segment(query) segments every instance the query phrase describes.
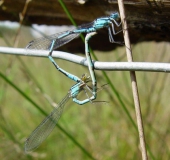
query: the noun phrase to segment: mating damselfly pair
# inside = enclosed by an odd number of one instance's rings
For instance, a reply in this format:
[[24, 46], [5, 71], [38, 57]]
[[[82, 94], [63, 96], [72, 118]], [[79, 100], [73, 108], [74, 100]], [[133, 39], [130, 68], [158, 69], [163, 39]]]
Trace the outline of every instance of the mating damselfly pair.
[[[62, 114], [64, 106], [70, 97], [76, 103], [80, 105], [82, 105], [86, 103], [91, 102], [96, 99], [97, 95], [97, 82], [94, 70], [94, 65], [90, 55], [89, 45], [88, 42], [91, 37], [95, 35], [98, 30], [105, 28], [109, 29], [108, 30], [109, 39], [111, 43], [115, 43], [115, 42], [112, 36], [117, 34], [121, 31], [115, 32], [114, 24], [118, 27], [122, 24], [117, 22], [118, 21], [120, 17], [118, 12], [114, 12], [109, 16], [98, 18], [92, 22], [87, 24], [84, 24], [72, 30], [70, 30], [41, 38], [32, 41], [28, 44], [26, 48], [29, 50], [46, 50], [49, 52], [48, 56], [50, 60], [54, 65], [58, 71], [59, 71], [72, 80], [76, 82], [76, 84], [72, 86], [66, 95], [57, 106], [40, 124], [31, 134], [27, 139], [25, 143], [25, 151], [28, 152], [33, 150], [37, 148], [48, 136], [54, 128]], [[53, 50], [58, 48], [69, 42], [80, 35], [81, 33], [85, 33], [87, 34], [85, 40], [85, 52], [89, 70], [90, 74], [90, 78], [86, 75], [84, 75], [80, 78], [70, 73], [59, 67], [52, 57], [52, 54]], [[83, 100], [79, 100], [77, 97], [81, 91], [84, 91], [87, 96], [87, 98]], [[92, 88], [87, 85], [90, 79], [91, 76], [92, 84]], [[85, 90], [90, 91], [91, 95], [90, 97]]]

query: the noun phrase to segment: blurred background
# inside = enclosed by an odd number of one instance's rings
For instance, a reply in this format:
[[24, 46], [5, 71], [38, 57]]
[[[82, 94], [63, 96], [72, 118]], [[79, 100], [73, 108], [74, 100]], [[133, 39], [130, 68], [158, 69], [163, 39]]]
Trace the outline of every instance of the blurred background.
[[[20, 56], [0, 54], [0, 151], [0, 159], [5, 160], [15, 160], [19, 159], [23, 160], [46, 159], [44, 160], [61, 159], [65, 160], [80, 159], [93, 159], [102, 160], [123, 159], [132, 160], [141, 159], [141, 155], [139, 142], [139, 138], [136, 126], [136, 118], [134, 106], [129, 72], [119, 71], [108, 71], [104, 73], [101, 71], [95, 71], [98, 83], [98, 87], [108, 83], [108, 87], [99, 92], [97, 100], [104, 101], [108, 103], [87, 104], [80, 106], [74, 103], [70, 100], [65, 106], [64, 111], [59, 122], [60, 127], [57, 126], [51, 134], [42, 144], [38, 149], [28, 154], [24, 154], [24, 143], [26, 139], [45, 117], [37, 108], [37, 106], [49, 114], [53, 109], [67, 93], [70, 88], [75, 83], [57, 71], [48, 58]], [[170, 109], [169, 105], [170, 101], [169, 97], [170, 91], [169, 87], [170, 83], [170, 76], [166, 73], [140, 72], [136, 72], [140, 100], [149, 159], [162, 160], [170, 160], [170, 131], [169, 127], [170, 121]], [[68, 25], [33, 25], [27, 26], [20, 23], [9, 21], [0, 21], [0, 45], [6, 47], [25, 48], [29, 41], [44, 35], [48, 35], [70, 29], [74, 26]], [[137, 41], [132, 47], [134, 61], [141, 62], [162, 62], [169, 63], [170, 59], [169, 51], [170, 47], [169, 42], [142, 41], [142, 42]], [[125, 46], [121, 46], [117, 44], [112, 44], [114, 48], [107, 51], [98, 50], [96, 46], [93, 37], [90, 41], [91, 49], [95, 48], [94, 52], [99, 61], [127, 61], [125, 51]], [[64, 60], [56, 59], [60, 67], [73, 74], [80, 77], [84, 73], [90, 74], [87, 68]], [[65, 51], [84, 56], [84, 47], [79, 47], [80, 52], [75, 50], [77, 39], [58, 50]], [[107, 33], [104, 39], [106, 39], [105, 43], [109, 43]], [[79, 42], [83, 46], [84, 42]]]

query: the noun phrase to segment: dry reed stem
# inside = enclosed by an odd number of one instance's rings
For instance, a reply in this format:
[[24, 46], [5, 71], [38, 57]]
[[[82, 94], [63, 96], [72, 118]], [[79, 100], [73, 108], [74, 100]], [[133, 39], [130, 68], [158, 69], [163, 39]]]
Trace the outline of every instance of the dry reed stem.
[[[131, 82], [132, 84], [132, 89], [134, 100], [135, 109], [136, 113], [137, 123], [139, 135], [141, 149], [142, 155], [142, 160], [147, 160], [148, 158], [146, 149], [145, 138], [143, 125], [142, 118], [140, 103], [138, 92], [137, 83], [136, 78], [135, 71], [130, 71]], [[129, 36], [127, 24], [125, 14], [124, 5], [123, 0], [118, 0], [119, 9], [122, 23], [123, 28], [124, 38], [126, 49], [126, 51], [128, 62], [133, 62], [132, 52], [131, 49]]]

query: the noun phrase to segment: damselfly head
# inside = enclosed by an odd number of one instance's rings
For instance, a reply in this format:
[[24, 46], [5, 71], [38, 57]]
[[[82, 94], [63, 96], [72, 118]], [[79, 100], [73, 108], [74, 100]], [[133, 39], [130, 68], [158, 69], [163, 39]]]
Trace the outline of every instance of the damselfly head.
[[112, 18], [116, 20], [118, 20], [120, 17], [118, 12], [113, 12], [112, 14], [111, 12], [110, 18]]
[[86, 83], [88, 83], [90, 80], [90, 76], [87, 76], [87, 74], [83, 74], [81, 78], [82, 81]]

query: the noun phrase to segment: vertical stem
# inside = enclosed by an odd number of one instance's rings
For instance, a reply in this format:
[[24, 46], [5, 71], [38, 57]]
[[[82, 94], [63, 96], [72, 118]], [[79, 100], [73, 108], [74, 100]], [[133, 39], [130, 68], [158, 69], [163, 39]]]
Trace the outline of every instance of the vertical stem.
[[[130, 74], [132, 86], [132, 89], [134, 100], [135, 109], [136, 113], [137, 123], [139, 135], [141, 150], [142, 154], [142, 158], [143, 160], [147, 160], [148, 158], [146, 149], [145, 138], [143, 125], [141, 111], [140, 102], [139, 98], [137, 85], [136, 76], [134, 71], [131, 71]], [[133, 60], [132, 53], [131, 49], [129, 36], [127, 24], [125, 16], [125, 12], [124, 7], [123, 0], [118, 0], [119, 9], [122, 22], [124, 37], [126, 49], [126, 51], [128, 62], [132, 62]]]

